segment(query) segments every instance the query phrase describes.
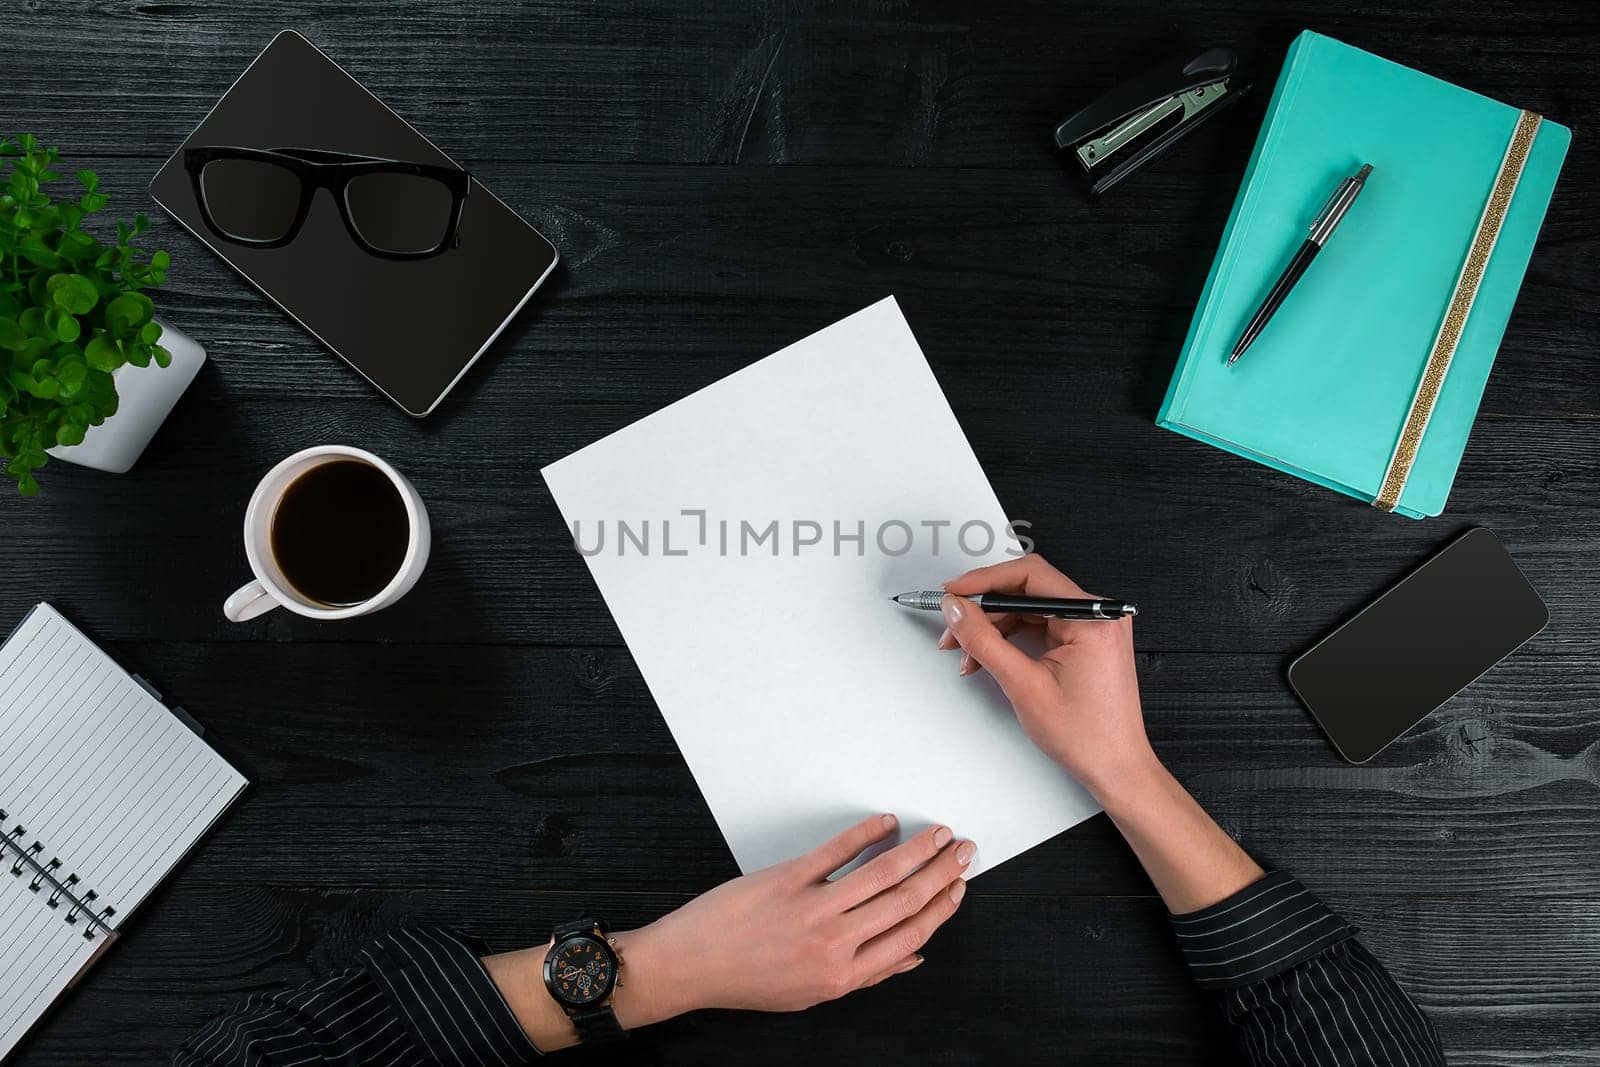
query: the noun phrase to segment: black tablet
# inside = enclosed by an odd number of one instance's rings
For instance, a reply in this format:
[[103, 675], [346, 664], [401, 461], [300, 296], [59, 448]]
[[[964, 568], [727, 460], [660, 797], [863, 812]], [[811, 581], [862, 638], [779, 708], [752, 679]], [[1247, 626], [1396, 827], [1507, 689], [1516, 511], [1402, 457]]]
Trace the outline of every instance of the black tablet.
[[172, 216], [405, 411], [419, 417], [430, 413], [544, 281], [558, 259], [551, 243], [305, 38], [286, 30], [275, 37], [153, 179], [151, 195]]

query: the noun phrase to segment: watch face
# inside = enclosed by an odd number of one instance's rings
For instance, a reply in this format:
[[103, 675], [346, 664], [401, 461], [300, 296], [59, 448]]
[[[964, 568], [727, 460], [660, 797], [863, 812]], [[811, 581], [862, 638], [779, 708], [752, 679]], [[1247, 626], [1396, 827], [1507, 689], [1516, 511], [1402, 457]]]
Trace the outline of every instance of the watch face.
[[546, 983], [553, 996], [566, 1005], [580, 1007], [599, 1002], [611, 993], [617, 977], [617, 958], [605, 940], [591, 934], [581, 934], [564, 939], [553, 947], [546, 956], [544, 970]]

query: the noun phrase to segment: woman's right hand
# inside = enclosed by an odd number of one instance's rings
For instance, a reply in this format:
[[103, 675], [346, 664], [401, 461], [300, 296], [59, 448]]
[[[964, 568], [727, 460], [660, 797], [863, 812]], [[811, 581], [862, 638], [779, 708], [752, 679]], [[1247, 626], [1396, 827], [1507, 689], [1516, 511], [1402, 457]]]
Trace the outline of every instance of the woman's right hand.
[[[1104, 802], [1106, 793], [1120, 785], [1142, 780], [1157, 763], [1144, 729], [1134, 661], [1131, 617], [1112, 621], [1046, 620], [1034, 617], [985, 614], [965, 598], [988, 592], [1045, 597], [1093, 598], [1080, 587], [1037, 554], [970, 571], [946, 583], [942, 608], [948, 628], [938, 647], [962, 650], [961, 674], [983, 669], [993, 675], [1011, 701], [1021, 724], [1034, 743]], [[1041, 628], [1047, 648], [1036, 660], [1007, 639], [1025, 627]]]

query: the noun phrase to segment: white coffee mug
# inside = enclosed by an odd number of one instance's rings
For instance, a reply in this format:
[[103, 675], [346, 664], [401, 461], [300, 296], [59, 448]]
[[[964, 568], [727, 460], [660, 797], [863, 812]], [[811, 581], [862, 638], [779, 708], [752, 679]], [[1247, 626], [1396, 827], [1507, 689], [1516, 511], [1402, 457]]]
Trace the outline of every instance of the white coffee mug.
[[[336, 621], [371, 613], [393, 604], [412, 588], [424, 570], [430, 552], [431, 534], [427, 511], [417, 491], [405, 477], [375, 454], [351, 446], [329, 445], [305, 449], [290, 456], [273, 467], [258, 484], [247, 506], [243, 528], [246, 554], [254, 579], [228, 597], [222, 609], [229, 621], [243, 622], [280, 606], [304, 617]], [[408, 543], [400, 568], [386, 586], [375, 595], [355, 605], [330, 606], [311, 600], [297, 593], [275, 561], [271, 548], [272, 522], [277, 505], [288, 487], [305, 472], [323, 463], [352, 459], [367, 463], [385, 474], [399, 492], [406, 510], [409, 527]]]

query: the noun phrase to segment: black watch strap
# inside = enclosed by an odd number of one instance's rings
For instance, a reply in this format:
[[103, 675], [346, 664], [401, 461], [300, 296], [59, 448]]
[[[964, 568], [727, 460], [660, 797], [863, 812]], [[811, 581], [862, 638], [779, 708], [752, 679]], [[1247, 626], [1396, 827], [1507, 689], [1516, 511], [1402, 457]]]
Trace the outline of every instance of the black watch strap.
[[604, 922], [598, 918], [581, 918], [557, 927], [553, 935], [554, 939], [558, 942], [566, 938], [580, 934], [598, 935], [604, 937]]
[[627, 1033], [620, 1025], [611, 1006], [604, 1006], [598, 1009], [571, 1013], [570, 1018], [583, 1045], [609, 1044], [627, 1038]]

